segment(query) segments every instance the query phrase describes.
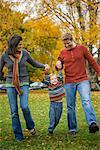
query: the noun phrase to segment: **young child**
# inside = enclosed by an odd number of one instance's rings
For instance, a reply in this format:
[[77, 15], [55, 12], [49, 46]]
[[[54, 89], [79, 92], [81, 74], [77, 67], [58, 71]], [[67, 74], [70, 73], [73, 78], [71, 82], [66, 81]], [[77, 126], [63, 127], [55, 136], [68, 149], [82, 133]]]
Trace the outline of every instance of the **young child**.
[[44, 82], [48, 87], [49, 96], [50, 100], [50, 106], [49, 115], [50, 123], [48, 128], [48, 132], [49, 134], [53, 134], [53, 132], [55, 128], [58, 124], [61, 117], [63, 105], [62, 103], [62, 99], [65, 95], [64, 89], [63, 86], [63, 80], [62, 73], [63, 72], [59, 71], [58, 76], [56, 74], [52, 74], [48, 75], [45, 73], [45, 80]]

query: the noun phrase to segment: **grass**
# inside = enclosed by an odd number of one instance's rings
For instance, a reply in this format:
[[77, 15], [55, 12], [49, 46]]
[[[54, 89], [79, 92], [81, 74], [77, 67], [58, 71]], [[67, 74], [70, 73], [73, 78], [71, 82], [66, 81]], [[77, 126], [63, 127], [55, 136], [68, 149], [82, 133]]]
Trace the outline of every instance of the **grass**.
[[[37, 134], [34, 138], [29, 134], [25, 127], [25, 123], [22, 114], [20, 107], [19, 108], [19, 113], [24, 135], [27, 138], [21, 142], [17, 142], [14, 140], [14, 136], [12, 130], [11, 123], [11, 119], [9, 105], [7, 99], [7, 95], [5, 94], [0, 94], [0, 150], [100, 150], [100, 132], [94, 133], [96, 134], [91, 134], [88, 132], [88, 128], [83, 111], [80, 100], [78, 94], [77, 97], [77, 114], [78, 130], [78, 134], [74, 137], [70, 136], [67, 132], [68, 128], [67, 127], [66, 110], [66, 106], [65, 97], [63, 100], [64, 102], [63, 107], [63, 111], [61, 119], [59, 124], [55, 130], [54, 134], [50, 137], [47, 133], [47, 130], [49, 122], [48, 116], [49, 106], [49, 100], [47, 92], [43, 91], [34, 91], [29, 94], [29, 104], [32, 116], [34, 119], [36, 127]], [[100, 124], [100, 92], [93, 92], [92, 95], [92, 101], [95, 110], [98, 123]]]

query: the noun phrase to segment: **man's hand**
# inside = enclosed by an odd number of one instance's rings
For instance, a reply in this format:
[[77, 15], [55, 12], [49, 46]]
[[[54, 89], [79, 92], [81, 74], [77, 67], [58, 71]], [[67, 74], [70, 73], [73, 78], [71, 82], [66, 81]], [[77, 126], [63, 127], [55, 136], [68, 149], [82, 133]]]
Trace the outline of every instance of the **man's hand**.
[[56, 66], [58, 69], [62, 69], [62, 65], [61, 61], [58, 60], [56, 64]]

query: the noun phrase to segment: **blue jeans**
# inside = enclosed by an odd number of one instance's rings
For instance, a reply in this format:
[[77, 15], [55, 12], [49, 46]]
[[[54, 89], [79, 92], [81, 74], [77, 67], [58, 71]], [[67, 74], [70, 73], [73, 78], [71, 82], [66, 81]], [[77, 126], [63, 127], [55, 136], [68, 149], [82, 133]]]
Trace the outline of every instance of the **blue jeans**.
[[96, 123], [96, 119], [93, 107], [91, 102], [90, 91], [90, 84], [88, 80], [86, 80], [81, 82], [75, 83], [73, 83], [65, 84], [66, 97], [67, 105], [67, 111], [68, 127], [69, 131], [76, 131], [77, 129], [76, 113], [76, 92], [78, 91], [80, 95], [81, 100], [83, 109], [85, 113], [86, 120], [88, 124], [88, 126], [92, 125], [90, 124], [94, 122]]
[[49, 131], [53, 132], [53, 131], [58, 124], [61, 117], [62, 111], [62, 106], [63, 108], [62, 103], [63, 102], [50, 102], [50, 107], [49, 114], [50, 124], [48, 130]]
[[[17, 140], [21, 140], [23, 139], [23, 135], [20, 121], [18, 111], [18, 105], [17, 96], [18, 94], [15, 88], [13, 87], [8, 87], [7, 89], [7, 93], [9, 101], [11, 113], [12, 121], [12, 126], [15, 137]], [[27, 129], [30, 130], [34, 128], [34, 121], [32, 119], [28, 105], [28, 101], [29, 87], [28, 85], [25, 85], [20, 87], [21, 89], [22, 92], [23, 90], [23, 94], [19, 96], [20, 100], [20, 106], [22, 110], [23, 114], [26, 124]]]

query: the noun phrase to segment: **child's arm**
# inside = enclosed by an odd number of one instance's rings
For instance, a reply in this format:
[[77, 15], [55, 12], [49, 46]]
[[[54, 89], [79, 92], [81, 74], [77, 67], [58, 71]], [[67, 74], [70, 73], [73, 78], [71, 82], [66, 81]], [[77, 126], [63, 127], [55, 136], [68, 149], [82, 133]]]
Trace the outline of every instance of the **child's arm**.
[[61, 81], [63, 81], [63, 77], [62, 70], [59, 70], [58, 73], [58, 79]]
[[46, 71], [45, 73], [45, 77], [43, 83], [47, 85], [49, 85], [50, 81], [50, 76]]

